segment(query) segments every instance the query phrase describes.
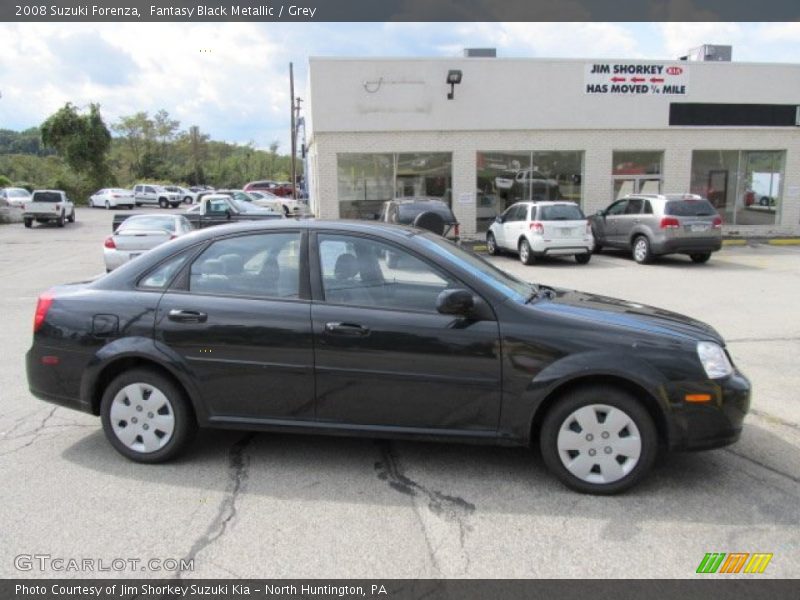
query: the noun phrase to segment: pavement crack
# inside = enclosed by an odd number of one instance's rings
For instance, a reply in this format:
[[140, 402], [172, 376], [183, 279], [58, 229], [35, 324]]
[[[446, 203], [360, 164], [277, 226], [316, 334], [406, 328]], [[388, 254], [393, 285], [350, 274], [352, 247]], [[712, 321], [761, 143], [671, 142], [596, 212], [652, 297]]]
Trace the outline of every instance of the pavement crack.
[[16, 453], [34, 444], [42, 435], [43, 430], [47, 427], [47, 424], [59, 407], [55, 405], [33, 430], [23, 435], [14, 437], [9, 439], [17, 439], [21, 437], [26, 437], [30, 436], [30, 439], [24, 444], [9, 451], [0, 454], [1, 457]]
[[724, 448], [723, 451], [738, 457], [762, 468], [772, 473], [788, 479], [796, 483], [800, 484], [800, 477], [789, 474], [766, 464], [749, 456], [737, 452], [730, 448]]
[[[403, 469], [396, 451], [393, 450], [391, 442], [383, 441], [378, 443], [382, 459], [374, 464], [379, 479], [387, 482], [391, 488], [405, 495], [412, 497], [421, 497], [427, 501], [427, 506], [431, 512], [444, 520], [457, 525], [459, 532], [459, 544], [465, 560], [465, 573], [469, 571], [470, 559], [465, 547], [466, 536], [472, 529], [468, 522], [468, 517], [474, 513], [476, 509], [474, 504], [458, 496], [450, 495], [437, 490], [432, 490], [409, 477]], [[414, 508], [421, 526], [428, 550], [430, 560], [437, 572], [441, 572], [437, 558], [438, 547], [434, 548], [424, 523], [415, 503]]]
[[[244, 489], [247, 480], [249, 476], [249, 457], [244, 453], [256, 435], [256, 433], [251, 432], [246, 434], [231, 446], [228, 455], [228, 488], [227, 493], [220, 504], [217, 513], [208, 526], [205, 533], [196, 540], [183, 560], [193, 562], [197, 555], [216, 542], [225, 534], [229, 526], [237, 514], [237, 502]], [[181, 579], [183, 570], [176, 573], [175, 579]]]

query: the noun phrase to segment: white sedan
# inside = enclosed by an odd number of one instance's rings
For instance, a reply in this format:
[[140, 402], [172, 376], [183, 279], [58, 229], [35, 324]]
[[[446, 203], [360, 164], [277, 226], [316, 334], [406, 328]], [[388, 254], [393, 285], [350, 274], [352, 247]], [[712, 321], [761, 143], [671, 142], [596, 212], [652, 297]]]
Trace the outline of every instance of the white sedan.
[[104, 241], [104, 259], [107, 273], [153, 248], [194, 230], [191, 224], [185, 217], [179, 215], [146, 214], [131, 216], [123, 221], [114, 233]]
[[7, 200], [9, 205], [12, 206], [23, 208], [27, 202], [30, 202], [32, 197], [30, 192], [26, 189], [22, 188], [9, 187], [0, 190], [0, 198], [3, 198]]
[[129, 209], [133, 208], [135, 202], [133, 192], [130, 190], [119, 188], [104, 188], [89, 197], [89, 206], [110, 209], [123, 206]]

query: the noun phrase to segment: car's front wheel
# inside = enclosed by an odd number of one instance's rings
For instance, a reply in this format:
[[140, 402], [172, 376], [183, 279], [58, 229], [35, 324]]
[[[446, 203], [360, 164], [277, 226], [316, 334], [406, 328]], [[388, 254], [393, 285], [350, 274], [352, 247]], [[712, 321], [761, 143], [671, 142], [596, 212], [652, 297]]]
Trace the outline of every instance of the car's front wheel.
[[488, 254], [494, 256], [498, 254], [498, 249], [495, 237], [494, 237], [493, 233], [489, 232], [486, 239], [487, 249]]
[[526, 265], [531, 265], [535, 262], [535, 258], [531, 249], [529, 242], [523, 238], [520, 242], [518, 247], [519, 257], [521, 262]]
[[168, 461], [183, 452], [193, 439], [197, 429], [196, 420], [188, 400], [183, 392], [175, 382], [154, 370], [142, 368], [127, 371], [117, 376], [105, 390], [101, 402], [101, 418], [105, 435], [116, 450], [126, 457], [137, 462], [154, 463]]
[[630, 488], [643, 478], [652, 466], [658, 451], [658, 441], [656, 428], [646, 408], [630, 394], [615, 387], [599, 385], [575, 390], [562, 397], [546, 415], [540, 431], [540, 446], [545, 465], [567, 486], [579, 492], [598, 494], [614, 494]]
[[590, 261], [592, 254], [587, 252], [588, 253], [579, 254], [575, 255], [575, 259], [578, 264], [586, 264]]
[[164, 209], [168, 208], [169, 207], [169, 203], [166, 199], [162, 198], [163, 199], [159, 199], [158, 203], [161, 208]]

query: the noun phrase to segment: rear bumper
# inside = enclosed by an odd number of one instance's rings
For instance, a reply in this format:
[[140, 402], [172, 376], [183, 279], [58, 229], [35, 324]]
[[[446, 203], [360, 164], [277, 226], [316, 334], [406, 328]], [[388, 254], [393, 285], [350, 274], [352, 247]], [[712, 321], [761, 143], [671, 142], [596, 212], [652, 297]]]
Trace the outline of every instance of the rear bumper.
[[528, 240], [533, 254], [537, 256], [560, 255], [570, 255], [591, 253], [594, 247], [594, 243], [592, 238], [585, 239], [577, 239], [549, 240], [539, 237], [528, 236]]
[[740, 437], [745, 416], [749, 409], [751, 394], [751, 386], [749, 380], [738, 371], [726, 379], [712, 382], [704, 391], [712, 393], [712, 402], [698, 404], [680, 403], [675, 406], [673, 413], [675, 430], [670, 445], [673, 450], [701, 450], [722, 447], [736, 442]]
[[721, 237], [710, 237], [706, 238], [680, 238], [668, 239], [660, 241], [655, 241], [650, 245], [654, 254], [687, 253], [685, 254], [704, 253], [711, 253], [720, 250], [722, 246], [722, 241]]
[[26, 371], [28, 384], [31, 394], [40, 399], [49, 402], [68, 408], [88, 413], [93, 414], [90, 404], [81, 399], [79, 389], [80, 380], [74, 380], [64, 376], [65, 370], [77, 366], [68, 361], [61, 367], [44, 365], [41, 360], [43, 355], [49, 353], [46, 349], [38, 348], [34, 346], [26, 353]]

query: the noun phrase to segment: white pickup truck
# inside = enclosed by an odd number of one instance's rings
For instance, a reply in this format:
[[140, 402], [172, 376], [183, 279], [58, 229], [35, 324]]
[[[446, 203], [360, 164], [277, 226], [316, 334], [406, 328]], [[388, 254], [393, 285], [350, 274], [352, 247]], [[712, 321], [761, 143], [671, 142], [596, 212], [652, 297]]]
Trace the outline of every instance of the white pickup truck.
[[23, 218], [25, 228], [31, 228], [34, 221], [39, 223], [54, 222], [60, 227], [64, 227], [65, 221], [75, 222], [75, 208], [73, 202], [69, 199], [64, 191], [58, 190], [34, 190], [30, 201], [25, 203]]

